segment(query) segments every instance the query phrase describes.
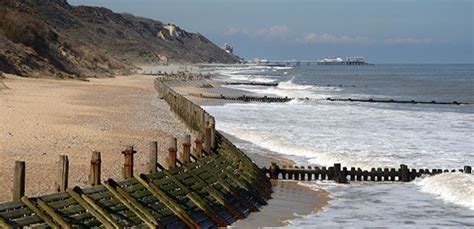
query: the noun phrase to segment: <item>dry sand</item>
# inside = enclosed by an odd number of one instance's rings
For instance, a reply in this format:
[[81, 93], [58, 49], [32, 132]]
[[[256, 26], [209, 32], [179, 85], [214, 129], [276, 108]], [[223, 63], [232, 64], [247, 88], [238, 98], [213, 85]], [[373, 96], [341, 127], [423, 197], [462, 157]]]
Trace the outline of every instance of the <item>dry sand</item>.
[[135, 156], [135, 173], [145, 172], [150, 140], [158, 141], [160, 146], [164, 146], [167, 136], [182, 136], [187, 134], [186, 128], [170, 111], [165, 101], [158, 99], [158, 95], [153, 86], [154, 76], [132, 76], [103, 79], [90, 79], [90, 82], [23, 78], [8, 76], [4, 81], [10, 89], [0, 91], [0, 164], [1, 168], [0, 185], [0, 201], [8, 201], [11, 197], [12, 180], [14, 160], [22, 160], [26, 162], [26, 195], [36, 195], [53, 192], [57, 158], [62, 154], [68, 155], [70, 163], [70, 187], [76, 185], [87, 186], [91, 152], [95, 150], [102, 152], [102, 179], [111, 178], [120, 179], [123, 162], [122, 151], [129, 145], [134, 145], [138, 152]]

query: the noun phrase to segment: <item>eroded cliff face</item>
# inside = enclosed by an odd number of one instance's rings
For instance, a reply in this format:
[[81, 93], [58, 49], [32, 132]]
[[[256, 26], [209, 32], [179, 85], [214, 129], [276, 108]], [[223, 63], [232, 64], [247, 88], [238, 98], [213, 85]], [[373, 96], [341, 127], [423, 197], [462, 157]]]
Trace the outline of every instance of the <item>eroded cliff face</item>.
[[23, 76], [49, 76], [65, 78], [72, 77], [107, 76], [126, 73], [130, 71], [135, 63], [151, 63], [166, 59], [171, 62], [210, 63], [208, 62], [233, 63], [238, 62], [238, 57], [227, 53], [200, 34], [189, 33], [172, 24], [164, 24], [160, 22], [127, 14], [119, 14], [103, 7], [71, 6], [64, 0], [0, 0], [0, 71]]

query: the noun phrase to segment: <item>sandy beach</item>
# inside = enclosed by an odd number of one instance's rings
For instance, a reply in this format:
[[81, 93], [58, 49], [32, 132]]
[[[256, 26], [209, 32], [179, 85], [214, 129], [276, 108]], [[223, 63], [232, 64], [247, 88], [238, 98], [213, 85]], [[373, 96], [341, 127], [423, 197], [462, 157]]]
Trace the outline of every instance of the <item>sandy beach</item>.
[[134, 145], [138, 152], [135, 156], [135, 173], [145, 172], [150, 141], [159, 141], [160, 151], [169, 136], [182, 136], [187, 134], [186, 127], [170, 112], [167, 103], [160, 100], [153, 86], [154, 76], [133, 76], [99, 79], [92, 79], [88, 82], [73, 80], [55, 80], [24, 78], [9, 76], [3, 81], [10, 89], [0, 91], [0, 106], [2, 110], [0, 117], [0, 164], [2, 168], [2, 176], [0, 176], [0, 201], [9, 201], [11, 197], [12, 180], [14, 160], [22, 160], [26, 162], [26, 194], [32, 196], [47, 193], [53, 191], [55, 175], [59, 155], [68, 155], [70, 163], [70, 186], [87, 186], [90, 161], [92, 150], [100, 151], [102, 155], [102, 179], [111, 178], [120, 179], [123, 160], [122, 151], [129, 145]]
[[[88, 81], [39, 79], [23, 78], [8, 75], [4, 82], [9, 88], [0, 92], [0, 104], [4, 109], [0, 118], [0, 148], [2, 172], [0, 179], [0, 189], [5, 191], [0, 193], [0, 201], [10, 201], [11, 195], [12, 179], [14, 160], [22, 160], [26, 162], [26, 195], [33, 196], [53, 192], [56, 167], [59, 155], [68, 155], [70, 163], [70, 186], [87, 186], [91, 152], [95, 150], [102, 152], [102, 179], [111, 178], [120, 179], [123, 156], [121, 152], [129, 145], [134, 145], [138, 152], [135, 156], [135, 173], [145, 172], [150, 140], [158, 141], [160, 146], [164, 145], [169, 136], [182, 136], [189, 133], [185, 126], [173, 115], [165, 101], [159, 99], [153, 85], [154, 76], [140, 75], [101, 79], [88, 79]], [[324, 190], [317, 190], [291, 182], [277, 180], [274, 184], [274, 192], [268, 205], [244, 220], [238, 221], [234, 226], [243, 228], [273, 226], [283, 226], [297, 215], [306, 215], [321, 210], [330, 200], [329, 194]], [[173, 82], [174, 88], [198, 104], [207, 105], [221, 105], [229, 101], [202, 99], [199, 94], [251, 95], [251, 93], [222, 87], [218, 82], [210, 80]], [[294, 162], [271, 152], [264, 155], [246, 152], [259, 166], [264, 167], [274, 161], [282, 165], [293, 165]], [[180, 71], [183, 67], [175, 66], [162, 69], [162, 71]], [[239, 140], [228, 136], [233, 141]]]

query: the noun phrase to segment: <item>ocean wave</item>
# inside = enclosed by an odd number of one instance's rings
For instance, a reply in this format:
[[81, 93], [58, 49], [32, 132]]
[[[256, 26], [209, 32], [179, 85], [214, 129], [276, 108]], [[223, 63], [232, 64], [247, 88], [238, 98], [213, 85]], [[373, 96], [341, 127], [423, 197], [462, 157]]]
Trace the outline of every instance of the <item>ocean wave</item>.
[[287, 81], [280, 82], [278, 86], [278, 88], [286, 90], [309, 90], [313, 87], [310, 85], [304, 85], [296, 84], [292, 81], [294, 81], [294, 76], [293, 78]]
[[229, 80], [236, 81], [245, 81], [263, 83], [269, 83], [277, 81], [274, 79], [264, 77], [266, 76], [262, 76], [248, 75], [240, 74], [230, 75], [229, 73]]
[[217, 122], [217, 128], [223, 130], [227, 133], [232, 135], [238, 138], [251, 143], [268, 150], [274, 152], [284, 155], [302, 157], [311, 162], [323, 166], [332, 166], [335, 162], [358, 167], [365, 169], [372, 168], [372, 164], [367, 162], [351, 160], [350, 158], [339, 155], [329, 153], [319, 152], [311, 148], [296, 145], [291, 142], [270, 133], [259, 132], [255, 127], [246, 125], [239, 125], [239, 127], [230, 123], [222, 122]]
[[438, 196], [442, 200], [463, 206], [470, 208], [472, 210], [474, 210], [474, 175], [469, 174], [457, 173], [445, 173], [418, 179], [414, 182], [420, 186], [422, 191], [428, 193]]

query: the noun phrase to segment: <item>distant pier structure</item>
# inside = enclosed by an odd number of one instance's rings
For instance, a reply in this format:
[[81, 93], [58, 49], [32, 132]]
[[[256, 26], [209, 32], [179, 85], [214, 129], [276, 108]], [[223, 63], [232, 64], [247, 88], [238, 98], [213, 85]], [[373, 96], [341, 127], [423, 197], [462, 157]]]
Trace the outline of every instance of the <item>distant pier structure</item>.
[[347, 57], [345, 63], [347, 65], [369, 65], [368, 62], [367, 64], [364, 57]]
[[354, 66], [375, 65], [366, 62], [365, 57], [359, 56], [354, 57], [347, 57], [344, 59], [340, 57], [327, 57], [321, 58], [317, 60], [270, 60], [262, 59], [264, 60], [255, 59], [254, 61], [246, 62], [249, 64], [255, 64], [261, 66], [281, 67], [294, 66], [299, 66], [303, 64], [308, 65], [316, 64], [319, 65], [341, 65]]
[[322, 58], [315, 62], [319, 65], [372, 65], [368, 63], [367, 63], [364, 57], [358, 56], [356, 57], [346, 57], [345, 61], [343, 58], [337, 57], [326, 57]]

